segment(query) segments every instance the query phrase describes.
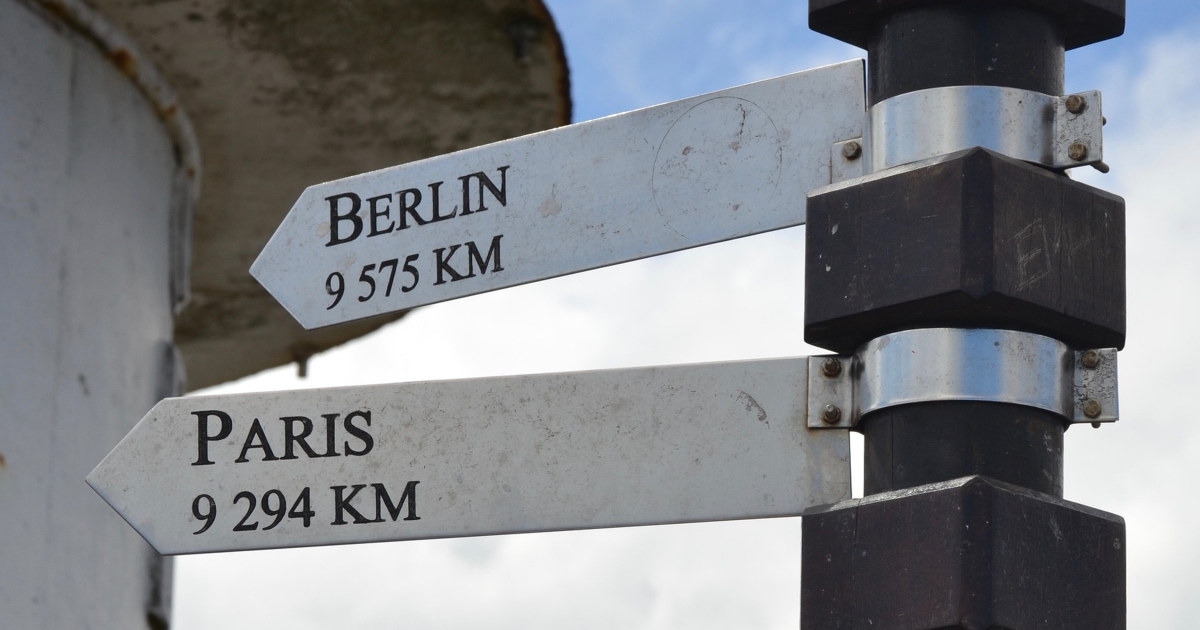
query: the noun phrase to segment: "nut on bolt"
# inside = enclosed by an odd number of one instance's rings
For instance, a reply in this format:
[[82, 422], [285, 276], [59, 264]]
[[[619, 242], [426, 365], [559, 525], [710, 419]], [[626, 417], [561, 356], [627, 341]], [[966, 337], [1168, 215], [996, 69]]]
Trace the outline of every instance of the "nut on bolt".
[[1101, 404], [1097, 401], [1093, 399], [1089, 399], [1083, 403], [1083, 411], [1085, 416], [1093, 419], [1098, 417], [1101, 415], [1102, 409]]
[[862, 148], [860, 143], [856, 141], [851, 141], [844, 143], [841, 149], [841, 153], [844, 158], [852, 161], [858, 159], [862, 153]]
[[822, 373], [825, 377], [834, 378], [840, 375], [842, 371], [842, 366], [840, 361], [833, 357], [827, 357], [822, 364]]
[[1068, 156], [1073, 160], [1078, 162], [1087, 159], [1088, 155], [1088, 149], [1087, 145], [1081, 142], [1074, 142], [1068, 146]]
[[1087, 106], [1087, 100], [1082, 96], [1077, 94], [1068, 96], [1065, 103], [1067, 111], [1077, 115], [1083, 112]]
[[842, 412], [839, 407], [829, 404], [824, 407], [822, 414], [822, 420], [827, 424], [831, 425], [836, 424], [841, 420]]
[[1086, 350], [1081, 357], [1081, 363], [1084, 368], [1089, 369], [1096, 369], [1101, 361], [1100, 354], [1094, 350]]

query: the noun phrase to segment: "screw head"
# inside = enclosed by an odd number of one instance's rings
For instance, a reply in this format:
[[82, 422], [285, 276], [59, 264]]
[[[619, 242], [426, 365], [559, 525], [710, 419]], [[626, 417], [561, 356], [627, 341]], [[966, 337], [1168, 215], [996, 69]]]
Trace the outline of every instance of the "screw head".
[[822, 365], [822, 373], [825, 377], [834, 378], [840, 375], [842, 371], [842, 366], [840, 361], [835, 358], [831, 357], [825, 359]]
[[841, 153], [844, 158], [852, 161], [857, 159], [861, 156], [862, 148], [859, 142], [855, 141], [849, 141], [842, 145]]
[[1081, 357], [1081, 363], [1084, 368], [1089, 369], [1093, 369], [1097, 368], [1101, 360], [1101, 358], [1098, 352], [1094, 350], [1086, 350]]
[[837, 424], [840, 420], [842, 416], [842, 413], [839, 407], [829, 404], [824, 407], [822, 414], [822, 420], [828, 424]]
[[1102, 411], [1100, 403], [1092, 398], [1083, 403], [1083, 411], [1085, 416], [1089, 418], [1096, 418], [1100, 416]]
[[1073, 142], [1068, 148], [1068, 156], [1075, 161], [1082, 161], [1086, 159], [1088, 155], [1088, 146], [1080, 142]]
[[1079, 95], [1071, 95], [1066, 98], [1066, 107], [1069, 112], [1077, 115], [1083, 112], [1087, 106], [1087, 102], [1085, 98]]

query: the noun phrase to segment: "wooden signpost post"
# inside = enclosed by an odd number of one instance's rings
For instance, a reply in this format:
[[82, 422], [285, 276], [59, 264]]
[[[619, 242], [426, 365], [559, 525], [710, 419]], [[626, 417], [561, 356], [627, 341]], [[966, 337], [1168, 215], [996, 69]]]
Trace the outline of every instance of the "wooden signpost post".
[[[912, 0], [809, 0], [812, 29], [868, 50], [869, 175], [810, 194], [806, 252], [805, 341], [834, 350], [880, 344], [896, 331], [950, 327], [1043, 334], [1080, 350], [1125, 344], [1124, 201], [1067, 177], [1061, 169], [1097, 158], [1102, 150], [1099, 134], [1072, 126], [1099, 112], [1100, 101], [1088, 94], [1064, 95], [1065, 51], [1122, 34], [1125, 0], [1003, 0], [947, 2]], [[1000, 370], [977, 372], [991, 385], [987, 394], [968, 401], [929, 397], [869, 413], [857, 426], [864, 435], [864, 499], [808, 513], [803, 520], [801, 624], [805, 630], [832, 628], [1113, 629], [1125, 628], [1125, 529], [1120, 517], [1063, 501], [1063, 440], [1069, 422], [1056, 412], [1017, 403]], [[1098, 353], [1071, 361], [1087, 373], [1103, 364]], [[1106, 406], [1092, 399], [1082, 419], [1100, 416]], [[947, 344], [927, 349], [953, 358], [962, 348]], [[898, 167], [879, 158], [898, 155], [917, 160]], [[908, 116], [914, 101], [924, 102], [923, 117]], [[1024, 113], [1004, 103], [1041, 104]]]

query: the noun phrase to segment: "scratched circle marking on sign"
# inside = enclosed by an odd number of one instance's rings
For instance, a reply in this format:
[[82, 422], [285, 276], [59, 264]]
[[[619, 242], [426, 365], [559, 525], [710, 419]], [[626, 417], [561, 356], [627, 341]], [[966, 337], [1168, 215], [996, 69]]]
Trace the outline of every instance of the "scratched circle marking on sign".
[[703, 238], [709, 226], [708, 217], [718, 216], [750, 219], [749, 212], [763, 209], [772, 199], [779, 184], [782, 165], [782, 146], [777, 128], [768, 114], [753, 102], [738, 97], [716, 97], [693, 106], [671, 125], [660, 144], [656, 155], [652, 183], [654, 198], [658, 210], [671, 228], [682, 236]]

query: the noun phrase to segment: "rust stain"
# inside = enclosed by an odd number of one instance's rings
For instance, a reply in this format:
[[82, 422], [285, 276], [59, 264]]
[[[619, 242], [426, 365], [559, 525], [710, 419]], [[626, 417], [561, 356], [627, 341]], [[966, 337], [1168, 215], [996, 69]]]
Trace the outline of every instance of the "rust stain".
[[289, 349], [292, 359], [297, 365], [297, 374], [299, 378], [306, 378], [308, 370], [308, 360], [323, 349], [313, 343], [301, 342], [292, 345]]
[[126, 76], [136, 79], [138, 76], [138, 67], [136, 59], [132, 52], [125, 48], [118, 48], [109, 53], [109, 58]]
[[72, 16], [70, 10], [61, 2], [49, 0], [43, 3], [43, 5], [50, 12], [64, 21], [68, 22], [72, 22]]
[[3, 454], [1, 452], [0, 454], [0, 470], [2, 470], [6, 469], [7, 465], [6, 460]]

